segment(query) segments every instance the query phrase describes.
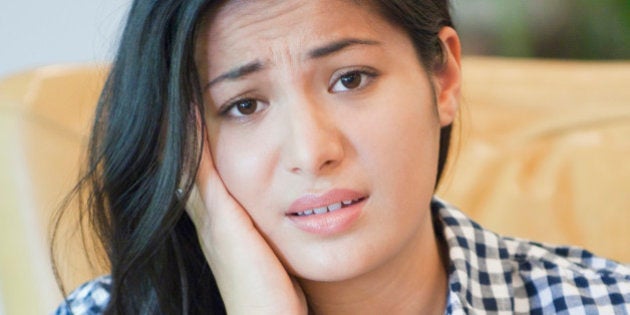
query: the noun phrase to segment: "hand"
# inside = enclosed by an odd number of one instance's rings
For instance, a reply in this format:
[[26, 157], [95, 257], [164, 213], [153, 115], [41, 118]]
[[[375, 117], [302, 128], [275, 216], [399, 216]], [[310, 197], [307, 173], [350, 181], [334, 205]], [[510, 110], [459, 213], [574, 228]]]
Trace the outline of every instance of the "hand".
[[236, 200], [230, 195], [214, 167], [208, 143], [205, 141], [196, 181], [204, 206], [187, 210], [196, 227], [202, 249], [216, 280], [228, 314], [308, 314], [307, 306], [304, 294], [296, 280], [289, 275], [273, 251], [256, 228], [249, 216]]

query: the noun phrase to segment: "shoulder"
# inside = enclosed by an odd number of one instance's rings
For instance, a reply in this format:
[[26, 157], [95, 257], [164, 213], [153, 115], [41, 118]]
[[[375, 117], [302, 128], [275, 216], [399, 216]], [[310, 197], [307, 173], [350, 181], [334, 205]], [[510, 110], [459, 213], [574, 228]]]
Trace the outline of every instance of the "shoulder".
[[577, 247], [567, 246], [555, 246], [516, 238], [504, 237], [485, 229], [454, 207], [443, 201], [436, 199], [432, 205], [435, 221], [436, 231], [444, 240], [448, 249], [450, 262], [449, 273], [450, 301], [461, 309], [485, 311], [503, 311], [521, 313], [556, 313], [560, 312], [597, 313], [622, 313], [630, 311], [630, 267], [595, 255], [588, 251]]
[[111, 280], [110, 276], [102, 276], [86, 283], [74, 290], [62, 303], [53, 314], [57, 315], [74, 314], [80, 314], [93, 315], [102, 314], [105, 310], [110, 298]]
[[571, 310], [576, 307], [587, 312], [622, 313], [630, 311], [630, 266], [619, 263], [596, 255], [582, 248], [571, 246], [558, 246], [512, 238], [503, 238], [513, 269], [512, 273], [514, 283], [523, 283], [516, 288], [515, 295], [529, 300], [529, 309], [543, 311], [552, 309], [557, 311], [566, 310]]

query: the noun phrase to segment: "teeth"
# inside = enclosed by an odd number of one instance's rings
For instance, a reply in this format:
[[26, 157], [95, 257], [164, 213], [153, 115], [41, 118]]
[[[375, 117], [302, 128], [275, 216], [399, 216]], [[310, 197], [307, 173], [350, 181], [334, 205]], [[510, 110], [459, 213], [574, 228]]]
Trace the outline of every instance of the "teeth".
[[327, 207], [328, 211], [334, 211], [340, 209], [342, 206], [341, 202], [333, 204], [332, 204]]
[[305, 210], [306, 211], [295, 213], [299, 216], [306, 216], [314, 214], [321, 214], [338, 210], [345, 206], [347, 206], [357, 202], [361, 199], [360, 198], [358, 199], [350, 200], [346, 200], [326, 206], [321, 207], [313, 209]]
[[316, 208], [314, 209], [314, 213], [317, 214], [322, 214], [327, 212], [327, 208], [325, 205], [324, 207]]

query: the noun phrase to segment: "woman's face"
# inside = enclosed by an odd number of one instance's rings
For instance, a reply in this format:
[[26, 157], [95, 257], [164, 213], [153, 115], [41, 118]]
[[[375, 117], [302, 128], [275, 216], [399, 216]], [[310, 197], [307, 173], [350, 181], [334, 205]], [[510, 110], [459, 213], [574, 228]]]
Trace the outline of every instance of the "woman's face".
[[439, 89], [440, 78], [431, 78], [438, 86], [435, 93], [410, 40], [403, 31], [389, 24], [370, 9], [350, 1], [284, 1], [230, 1], [209, 17], [198, 40], [197, 62], [202, 80], [210, 145], [216, 168], [231, 195], [247, 210], [259, 230], [291, 273], [301, 278], [319, 281], [334, 281], [352, 278], [374, 269], [432, 239], [429, 207], [436, 176], [440, 126], [452, 123], [456, 104]]

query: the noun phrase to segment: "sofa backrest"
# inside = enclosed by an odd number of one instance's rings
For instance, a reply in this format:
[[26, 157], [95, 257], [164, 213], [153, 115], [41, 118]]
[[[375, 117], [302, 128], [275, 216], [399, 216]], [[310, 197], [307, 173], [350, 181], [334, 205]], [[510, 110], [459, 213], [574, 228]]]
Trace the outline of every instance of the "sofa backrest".
[[[630, 115], [630, 62], [578, 62], [468, 57], [463, 60], [463, 94], [461, 115], [454, 134], [456, 139], [438, 195], [458, 206], [483, 225], [500, 233], [546, 242], [574, 244], [586, 247], [598, 254], [630, 263]], [[76, 182], [83, 159], [93, 111], [107, 72], [107, 67], [102, 65], [61, 65], [38, 68], [0, 80], [0, 208], [0, 293], [7, 314], [38, 314], [50, 312], [60, 300], [48, 260], [48, 232], [51, 215]], [[75, 237], [63, 243], [66, 255], [61, 268], [69, 289], [105, 270], [97, 268], [92, 270], [82, 256], [81, 242]], [[62, 236], [76, 236], [77, 228], [71, 226], [61, 226]]]

